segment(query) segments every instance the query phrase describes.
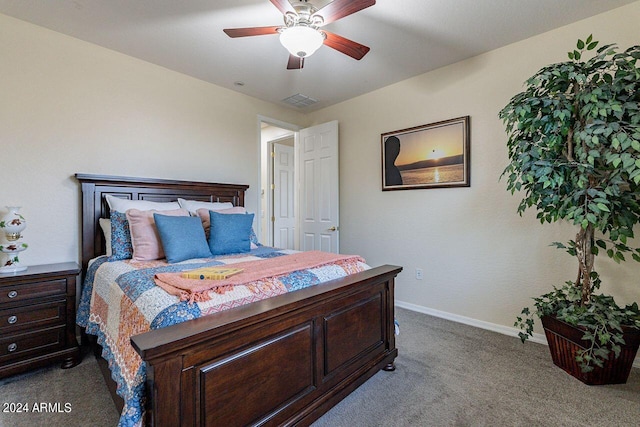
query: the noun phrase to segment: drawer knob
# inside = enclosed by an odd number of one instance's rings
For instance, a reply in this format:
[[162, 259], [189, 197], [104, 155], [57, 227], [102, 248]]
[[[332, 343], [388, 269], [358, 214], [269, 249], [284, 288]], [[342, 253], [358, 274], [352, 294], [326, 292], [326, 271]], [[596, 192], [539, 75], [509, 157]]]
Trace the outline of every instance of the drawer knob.
[[17, 316], [13, 315], [9, 317], [8, 318], [7, 320], [9, 324], [15, 324], [18, 320]]
[[9, 292], [8, 295], [9, 298], [14, 298], [18, 296], [18, 292], [14, 290], [13, 290]]
[[9, 352], [13, 352], [17, 350], [18, 347], [16, 343], [11, 343], [10, 345], [9, 343], [8, 350]]

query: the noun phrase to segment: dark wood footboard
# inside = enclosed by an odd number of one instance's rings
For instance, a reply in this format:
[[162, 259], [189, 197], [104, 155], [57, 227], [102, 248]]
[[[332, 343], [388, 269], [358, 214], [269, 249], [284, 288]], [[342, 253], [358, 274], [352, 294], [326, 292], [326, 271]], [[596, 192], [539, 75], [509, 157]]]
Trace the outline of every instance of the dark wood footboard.
[[147, 396], [146, 425], [162, 426], [309, 425], [380, 369], [392, 370], [397, 351], [394, 334], [394, 279], [403, 268], [394, 266], [381, 266], [337, 280], [133, 337], [130, 341], [147, 365]]

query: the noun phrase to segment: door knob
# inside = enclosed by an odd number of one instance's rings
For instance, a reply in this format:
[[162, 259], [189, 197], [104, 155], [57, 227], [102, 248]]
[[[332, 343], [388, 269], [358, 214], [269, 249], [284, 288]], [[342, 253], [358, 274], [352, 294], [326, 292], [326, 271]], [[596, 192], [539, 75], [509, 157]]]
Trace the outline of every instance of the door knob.
[[337, 231], [337, 227], [333, 226], [332, 227], [327, 230], [329, 231]]

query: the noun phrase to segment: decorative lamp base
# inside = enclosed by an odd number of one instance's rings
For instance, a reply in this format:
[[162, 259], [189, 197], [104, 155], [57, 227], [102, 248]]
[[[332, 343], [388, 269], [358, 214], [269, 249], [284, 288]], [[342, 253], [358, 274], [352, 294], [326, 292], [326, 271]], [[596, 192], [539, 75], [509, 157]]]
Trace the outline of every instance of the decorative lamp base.
[[22, 241], [8, 244], [0, 243], [0, 274], [13, 273], [23, 271], [28, 267], [20, 263], [19, 256], [18, 258], [19, 253], [27, 249], [28, 245]]
[[0, 267], [0, 274], [7, 274], [14, 273], [27, 270], [28, 266], [16, 265], [10, 265], [12, 266], [8, 266]]

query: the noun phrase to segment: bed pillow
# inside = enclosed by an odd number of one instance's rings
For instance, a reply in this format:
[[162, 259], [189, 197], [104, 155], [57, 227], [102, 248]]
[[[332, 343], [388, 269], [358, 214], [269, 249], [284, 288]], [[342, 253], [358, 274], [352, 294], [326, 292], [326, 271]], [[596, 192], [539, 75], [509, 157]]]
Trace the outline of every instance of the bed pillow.
[[[196, 211], [196, 213], [200, 218], [208, 240], [210, 233], [210, 216], [209, 214], [210, 210], [202, 208]], [[246, 208], [237, 206], [231, 208], [220, 210], [214, 211], [223, 214], [246, 214]], [[250, 235], [251, 249], [254, 249], [261, 245], [258, 242], [257, 236], [252, 226]]]
[[[210, 232], [210, 212], [212, 210], [204, 208], [200, 208], [196, 210], [196, 215], [200, 218], [205, 232], [208, 239]], [[237, 206], [239, 207], [233, 207], [220, 210], [213, 210], [216, 212], [223, 214], [246, 214], [246, 209], [243, 207]]]
[[108, 257], [112, 255], [111, 236], [111, 220], [107, 218], [99, 218], [99, 225], [102, 231], [104, 239], [105, 245], [105, 253]]
[[210, 211], [210, 235], [208, 240], [210, 252], [214, 255], [218, 255], [249, 252], [251, 248], [250, 236], [253, 222], [254, 214], [222, 214], [215, 211]]
[[210, 210], [217, 211], [234, 207], [231, 202], [206, 202], [191, 200], [186, 200], [178, 197], [178, 202], [181, 208], [187, 209], [190, 212], [195, 214], [198, 209], [205, 209]]
[[125, 213], [114, 211], [110, 211], [111, 245], [112, 253], [107, 260], [112, 261], [130, 259], [133, 255], [133, 251], [129, 226]]
[[123, 213], [130, 209], [147, 210], [151, 210], [153, 209], [159, 211], [173, 210], [180, 209], [180, 206], [178, 202], [156, 202], [141, 200], [133, 200], [125, 199], [109, 195], [104, 195], [111, 211], [115, 211]]
[[[126, 215], [129, 225], [133, 253], [132, 258], [137, 261], [150, 261], [165, 258], [165, 255], [158, 231], [154, 219], [154, 214], [160, 211], [153, 210], [146, 210], [130, 209], [126, 211]], [[173, 216], [189, 216], [187, 209], [177, 209], [175, 210], [169, 210], [161, 211], [162, 215]]]
[[162, 213], [154, 213], [154, 218], [160, 237], [166, 258], [169, 263], [174, 263], [194, 258], [207, 258], [212, 256], [201, 224], [201, 220], [197, 217], [185, 216], [169, 216]]

